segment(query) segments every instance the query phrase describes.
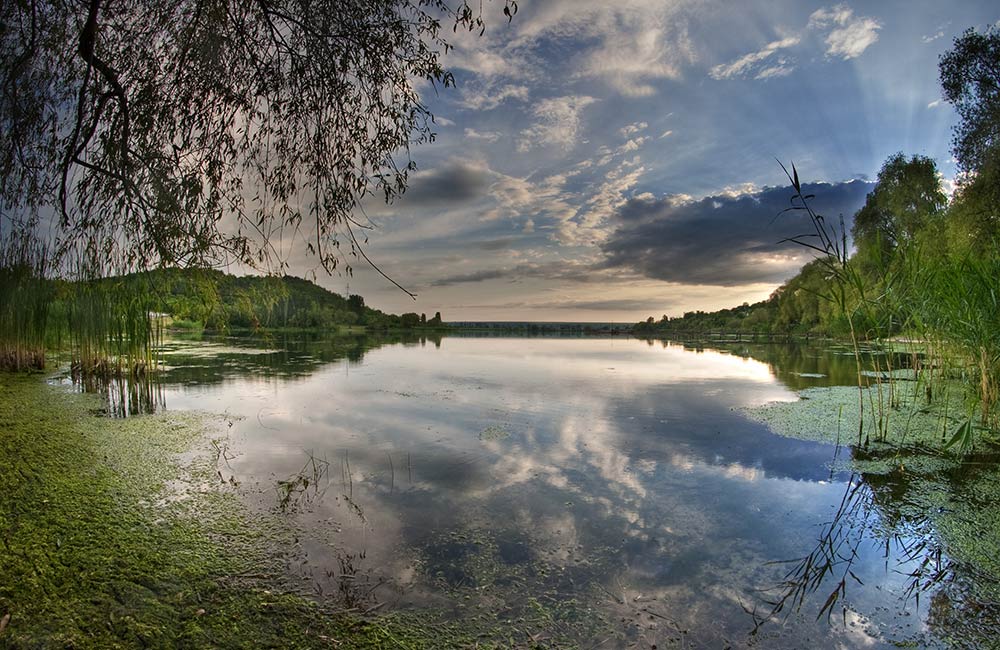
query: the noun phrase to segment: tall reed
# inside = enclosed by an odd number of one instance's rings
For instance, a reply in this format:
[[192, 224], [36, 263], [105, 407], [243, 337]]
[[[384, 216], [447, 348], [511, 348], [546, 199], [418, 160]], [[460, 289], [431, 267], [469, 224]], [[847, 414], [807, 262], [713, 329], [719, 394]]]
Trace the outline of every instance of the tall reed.
[[153, 313], [155, 302], [151, 294], [141, 282], [129, 282], [123, 278], [96, 278], [76, 281], [74, 294], [68, 303], [67, 313], [71, 343], [72, 369], [74, 374], [109, 378], [142, 377], [154, 372], [157, 364], [156, 352], [162, 337], [161, 322]]
[[42, 369], [45, 365], [46, 333], [53, 288], [52, 282], [45, 277], [49, 255], [48, 248], [33, 235], [13, 232], [0, 240], [0, 368], [11, 370]]
[[923, 299], [919, 304], [919, 311], [928, 332], [940, 342], [941, 349], [960, 360], [974, 389], [973, 396], [977, 404], [982, 426], [996, 429], [1000, 426], [1000, 413], [997, 406], [1000, 401], [1000, 272], [1000, 257], [995, 253], [982, 255], [964, 251], [932, 261], [914, 278], [920, 287]]

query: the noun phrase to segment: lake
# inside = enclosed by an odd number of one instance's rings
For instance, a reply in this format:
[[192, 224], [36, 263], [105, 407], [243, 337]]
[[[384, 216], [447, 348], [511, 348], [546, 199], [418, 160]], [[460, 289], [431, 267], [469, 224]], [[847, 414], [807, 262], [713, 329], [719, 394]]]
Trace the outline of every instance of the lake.
[[[209, 337], [167, 342], [158, 400], [160, 408], [224, 413], [227, 423], [219, 437], [220, 474], [253, 508], [279, 513], [301, 529], [297, 548], [285, 549], [289, 569], [310, 592], [361, 612], [418, 611], [474, 625], [497, 619], [531, 638], [568, 641], [584, 647], [891, 647], [906, 639], [931, 648], [939, 643], [929, 623], [931, 598], [907, 597], [911, 574], [922, 558], [904, 550], [914, 538], [875, 531], [892, 509], [861, 477], [843, 469], [850, 449], [779, 437], [740, 410], [775, 400], [794, 400], [796, 388], [854, 383], [854, 360], [841, 349], [790, 345], [756, 346], [732, 343], [719, 350], [628, 338], [492, 337], [452, 336], [398, 340], [281, 335], [266, 339]], [[851, 557], [813, 585], [795, 585], [795, 559], [818, 556], [819, 539], [849, 541], [837, 552]], [[779, 614], [750, 634], [782, 596], [789, 597]], [[844, 591], [828, 609], [822, 609], [843, 576]]]

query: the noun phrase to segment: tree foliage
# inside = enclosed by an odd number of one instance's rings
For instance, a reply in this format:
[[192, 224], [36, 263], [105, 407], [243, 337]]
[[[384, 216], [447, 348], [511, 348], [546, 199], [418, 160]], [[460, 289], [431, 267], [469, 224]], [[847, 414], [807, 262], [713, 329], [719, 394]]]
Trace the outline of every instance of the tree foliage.
[[[359, 250], [368, 224], [356, 214], [361, 200], [374, 194], [389, 201], [404, 191], [412, 163], [410, 145], [434, 140], [433, 117], [415, 89], [418, 81], [447, 87], [455, 82], [440, 60], [450, 47], [444, 37], [453, 29], [485, 30], [482, 13], [463, 0], [456, 8], [444, 0], [173, 0], [159, 2], [90, 0], [9, 0], [0, 8], [0, 61], [0, 210], [5, 228], [28, 228], [53, 219], [62, 251], [83, 248], [106, 269], [142, 268], [158, 264], [213, 265], [236, 261], [261, 266], [282, 262], [281, 246], [303, 241], [325, 269], [332, 270]], [[504, 0], [503, 12], [508, 18], [517, 10], [516, 0]]]
[[863, 253], [892, 250], [904, 243], [913, 241], [918, 233], [940, 218], [947, 203], [947, 198], [943, 192], [936, 164], [931, 158], [915, 155], [908, 159], [900, 152], [886, 160], [878, 174], [876, 188], [866, 197], [866, 203], [856, 215], [852, 232], [856, 248]]
[[960, 122], [955, 128], [953, 146], [953, 152], [962, 170], [969, 171], [980, 170], [992, 150], [1000, 144], [1000, 27], [991, 26], [981, 33], [970, 28], [954, 41], [953, 49], [941, 56], [939, 67], [940, 78], [945, 99], [953, 104], [960, 117]]

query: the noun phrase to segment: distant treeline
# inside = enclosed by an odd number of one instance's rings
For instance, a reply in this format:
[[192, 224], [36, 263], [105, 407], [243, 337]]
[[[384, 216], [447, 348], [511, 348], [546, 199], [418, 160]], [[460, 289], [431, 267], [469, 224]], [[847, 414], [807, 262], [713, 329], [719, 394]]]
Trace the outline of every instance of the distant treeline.
[[107, 280], [104, 282], [121, 282], [134, 288], [134, 292], [149, 295], [155, 310], [170, 316], [174, 327], [204, 328], [217, 330], [231, 328], [290, 328], [321, 329], [354, 326], [383, 330], [387, 329], [444, 328], [439, 311], [431, 317], [419, 313], [389, 314], [367, 306], [361, 295], [340, 296], [306, 279], [290, 276], [236, 276], [209, 269], [160, 269]]
[[632, 325], [625, 323], [577, 322], [507, 321], [474, 321], [456, 322], [448, 322], [449, 326], [456, 329], [492, 333], [564, 334], [611, 334], [626, 333], [632, 329]]
[[848, 324], [834, 302], [823, 298], [829, 291], [830, 280], [822, 263], [816, 260], [805, 265], [798, 274], [774, 291], [768, 299], [751, 304], [747, 303], [734, 307], [711, 312], [701, 311], [689, 311], [678, 317], [663, 316], [658, 319], [651, 317], [633, 326], [633, 332], [639, 335], [668, 336], [699, 336], [713, 333], [742, 335], [753, 337], [846, 337], [850, 334]]

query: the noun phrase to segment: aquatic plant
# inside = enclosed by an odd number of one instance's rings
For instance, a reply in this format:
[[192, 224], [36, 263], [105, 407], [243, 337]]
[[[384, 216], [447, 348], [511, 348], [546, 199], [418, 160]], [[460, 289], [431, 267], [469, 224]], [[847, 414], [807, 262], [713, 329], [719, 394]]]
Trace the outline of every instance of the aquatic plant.
[[45, 277], [49, 256], [47, 246], [31, 235], [12, 233], [0, 239], [0, 369], [16, 370], [41, 369], [45, 366], [46, 337], [53, 287], [52, 282]]
[[995, 428], [1000, 425], [1000, 415], [997, 411], [997, 404], [1000, 399], [1000, 300], [1000, 287], [996, 284], [1000, 275], [1000, 259], [995, 255], [983, 256], [966, 253], [946, 258], [928, 267], [918, 278], [926, 293], [920, 307], [926, 329], [943, 343], [945, 350], [959, 357], [971, 373], [971, 383], [975, 388], [975, 398], [978, 403], [981, 421], [984, 426]]
[[286, 479], [278, 480], [275, 485], [275, 490], [277, 497], [276, 509], [281, 513], [298, 507], [302, 504], [310, 504], [322, 498], [329, 487], [329, 460], [317, 458], [312, 452], [307, 452], [308, 459], [300, 470]]
[[784, 211], [805, 213], [814, 231], [784, 240], [797, 244], [818, 254], [817, 261], [827, 273], [828, 281], [824, 292], [819, 293], [819, 297], [834, 306], [847, 322], [850, 340], [856, 363], [859, 409], [861, 416], [858, 422], [858, 445], [862, 443], [864, 431], [864, 414], [865, 389], [860, 342], [863, 333], [859, 330], [859, 311], [871, 302], [868, 297], [868, 283], [866, 277], [852, 261], [847, 242], [847, 230], [841, 215], [838, 226], [829, 224], [826, 219], [812, 208], [810, 201], [815, 195], [804, 195], [794, 163], [790, 172], [779, 160], [779, 164], [791, 183], [794, 193], [791, 199], [791, 206]]

